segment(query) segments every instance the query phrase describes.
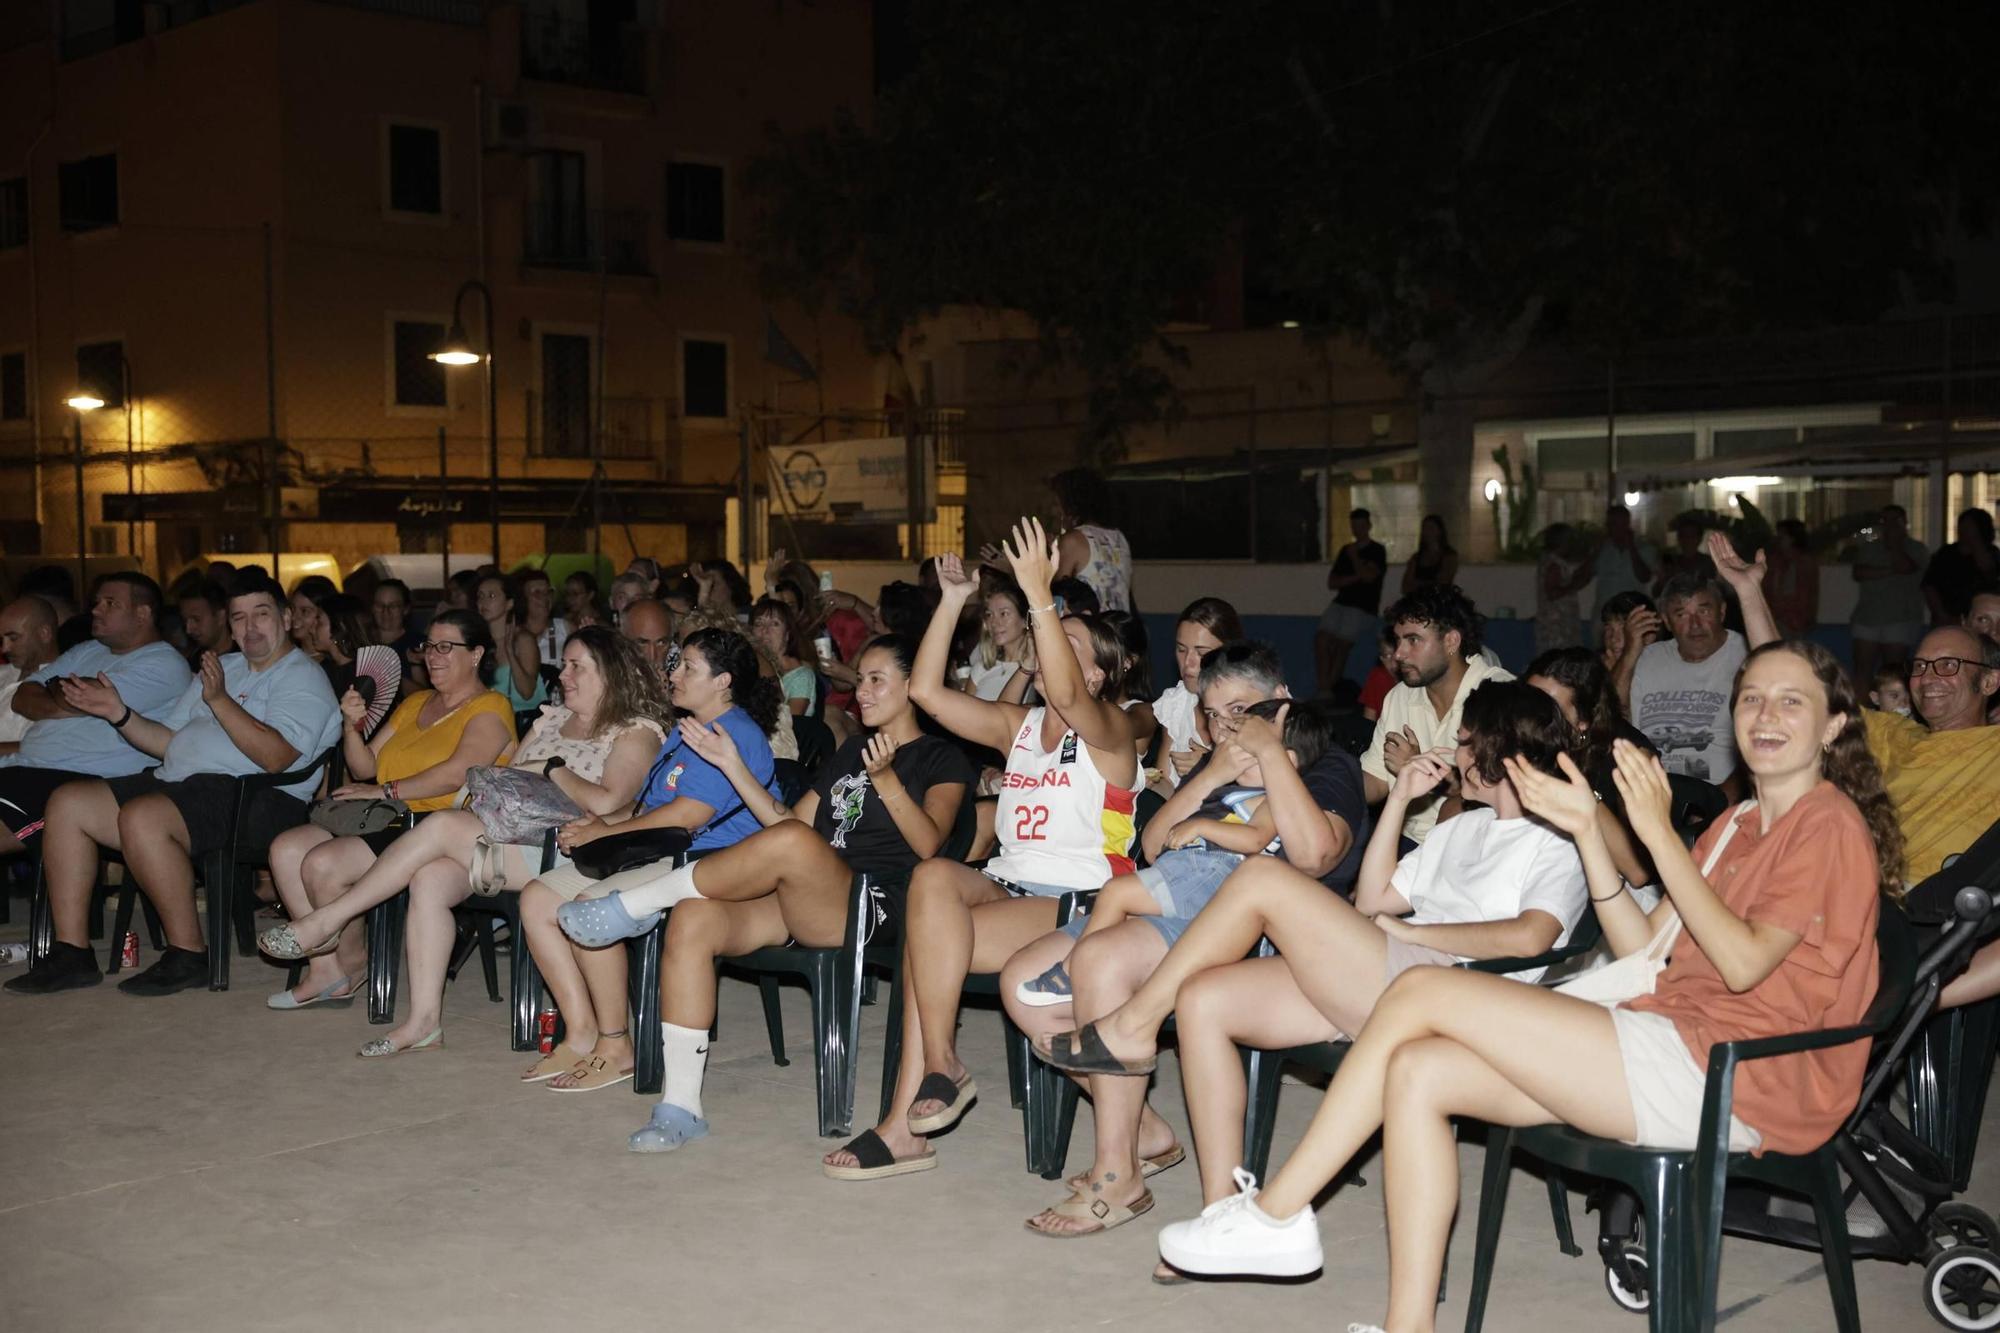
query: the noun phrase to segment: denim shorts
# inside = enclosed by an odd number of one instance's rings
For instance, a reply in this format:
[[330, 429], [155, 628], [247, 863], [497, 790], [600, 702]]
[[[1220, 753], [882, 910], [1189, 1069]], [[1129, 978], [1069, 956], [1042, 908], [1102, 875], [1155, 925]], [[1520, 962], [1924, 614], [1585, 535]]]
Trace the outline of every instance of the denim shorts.
[[[1202, 908], [1216, 896], [1225, 880], [1246, 858], [1241, 854], [1203, 847], [1191, 847], [1164, 853], [1159, 860], [1135, 872], [1160, 909], [1160, 914], [1141, 918], [1160, 932], [1171, 948]], [[1088, 918], [1079, 917], [1062, 928], [1074, 937], [1080, 937]]]

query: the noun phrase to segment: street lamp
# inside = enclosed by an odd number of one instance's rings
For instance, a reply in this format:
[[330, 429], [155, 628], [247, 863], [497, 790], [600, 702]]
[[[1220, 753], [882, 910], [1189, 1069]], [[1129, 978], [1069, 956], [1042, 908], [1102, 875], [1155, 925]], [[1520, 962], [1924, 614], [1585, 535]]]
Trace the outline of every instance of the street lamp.
[[[491, 557], [497, 566], [501, 559], [500, 535], [499, 452], [497, 430], [497, 396], [492, 357], [495, 345], [493, 300], [490, 290], [484, 282], [475, 278], [462, 283], [454, 296], [451, 323], [444, 341], [429, 358], [445, 366], [466, 366], [485, 362], [486, 411], [489, 451], [489, 482]], [[467, 294], [475, 290], [480, 294], [484, 317], [485, 353], [483, 357], [471, 347], [463, 320], [462, 305]], [[448, 527], [451, 517], [446, 513], [444, 520]]]

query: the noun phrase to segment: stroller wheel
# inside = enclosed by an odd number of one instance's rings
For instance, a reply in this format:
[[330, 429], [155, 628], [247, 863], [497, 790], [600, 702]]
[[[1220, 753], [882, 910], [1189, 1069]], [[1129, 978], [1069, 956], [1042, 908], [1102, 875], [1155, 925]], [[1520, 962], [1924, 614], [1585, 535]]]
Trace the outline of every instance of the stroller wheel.
[[1620, 1247], [1617, 1257], [1606, 1264], [1604, 1274], [1606, 1289], [1615, 1303], [1628, 1313], [1645, 1314], [1650, 1306], [1650, 1273], [1647, 1255], [1643, 1245], [1628, 1243]]
[[1924, 1281], [1924, 1301], [1929, 1313], [1948, 1328], [1963, 1330], [1992, 1330], [2000, 1327], [2000, 1257], [1987, 1250], [1969, 1246], [1957, 1246], [1938, 1253], [1927, 1266]]
[[1963, 1245], [2000, 1253], [2000, 1225], [1982, 1209], [1964, 1202], [1950, 1201], [1938, 1205], [1930, 1215], [1933, 1242], [1942, 1250]]

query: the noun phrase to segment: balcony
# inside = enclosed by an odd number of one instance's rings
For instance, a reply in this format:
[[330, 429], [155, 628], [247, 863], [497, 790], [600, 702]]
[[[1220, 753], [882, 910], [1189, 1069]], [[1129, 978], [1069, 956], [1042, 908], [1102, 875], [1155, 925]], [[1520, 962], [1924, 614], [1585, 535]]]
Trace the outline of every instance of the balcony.
[[522, 18], [521, 74], [527, 78], [618, 93], [642, 95], [646, 92], [647, 31], [635, 22], [592, 22], [543, 13], [528, 13]]
[[530, 199], [525, 210], [522, 260], [525, 266], [628, 276], [646, 276], [652, 273], [649, 251], [648, 213], [638, 210], [592, 210], [553, 206]]
[[[637, 396], [607, 396], [600, 401], [601, 428], [597, 433], [597, 456], [605, 461], [662, 461], [666, 445], [678, 442], [679, 413], [677, 400]], [[593, 458], [590, 401], [562, 402], [529, 390], [525, 395], [529, 458], [586, 459]]]

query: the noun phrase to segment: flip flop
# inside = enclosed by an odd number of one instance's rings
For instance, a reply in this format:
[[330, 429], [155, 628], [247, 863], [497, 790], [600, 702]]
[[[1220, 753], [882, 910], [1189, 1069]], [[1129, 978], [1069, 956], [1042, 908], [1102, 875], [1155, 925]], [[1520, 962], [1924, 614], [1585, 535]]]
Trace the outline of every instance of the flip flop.
[[836, 1166], [822, 1160], [823, 1173], [834, 1180], [855, 1181], [885, 1178], [930, 1170], [937, 1166], [937, 1155], [934, 1149], [909, 1157], [897, 1159], [874, 1129], [869, 1129], [842, 1147], [856, 1158], [857, 1166]]
[[[318, 993], [304, 1000], [296, 999], [289, 988], [267, 997], [266, 1003], [268, 1008], [281, 1011], [293, 1010], [320, 1004], [327, 1004], [337, 1007], [349, 1006], [362, 990], [366, 981], [358, 981], [350, 977], [342, 977]], [[334, 993], [344, 986], [345, 990], [338, 994]]]
[[1034, 1217], [1024, 1222], [1024, 1228], [1035, 1234], [1054, 1239], [1065, 1240], [1076, 1239], [1110, 1230], [1150, 1211], [1156, 1202], [1150, 1190], [1146, 1190], [1129, 1205], [1117, 1205], [1101, 1198], [1087, 1198], [1080, 1192], [1072, 1194], [1068, 1200], [1047, 1210], [1037, 1218], [1050, 1212], [1063, 1218], [1096, 1223], [1084, 1229], [1071, 1231], [1056, 1231], [1036, 1226]]
[[559, 1071], [555, 1077], [559, 1078], [567, 1074], [577, 1075], [575, 1082], [565, 1087], [551, 1081], [546, 1085], [549, 1091], [559, 1093], [573, 1093], [592, 1092], [620, 1084], [634, 1077], [634, 1069], [617, 1070], [603, 1056], [587, 1055], [581, 1062], [584, 1071], [580, 1074], [574, 1069]]
[[258, 935], [258, 949], [268, 957], [288, 961], [294, 961], [322, 956], [332, 952], [338, 947], [345, 925], [323, 944], [308, 950], [297, 939], [293, 923], [289, 921], [266, 929]]
[[559, 1043], [547, 1054], [542, 1056], [534, 1066], [520, 1076], [520, 1082], [527, 1084], [544, 1082], [569, 1071], [588, 1057], [588, 1052], [579, 1052], [564, 1043]]
[[941, 1073], [928, 1073], [920, 1083], [912, 1103], [933, 1100], [941, 1103], [941, 1109], [925, 1117], [908, 1117], [907, 1124], [913, 1134], [927, 1135], [941, 1131], [957, 1123], [979, 1092], [969, 1071], [957, 1081]]
[[[1153, 1156], [1140, 1159], [1140, 1175], [1142, 1179], [1148, 1179], [1180, 1163], [1185, 1157], [1184, 1145], [1175, 1142], [1168, 1150]], [[1088, 1185], [1087, 1172], [1072, 1177], [1064, 1183], [1073, 1191], [1082, 1191]]]
[[1151, 1074], [1157, 1066], [1157, 1054], [1126, 1061], [1110, 1052], [1098, 1034], [1095, 1023], [1088, 1023], [1070, 1033], [1057, 1032], [1035, 1042], [1033, 1048], [1037, 1056], [1053, 1067], [1072, 1073], [1120, 1076], [1141, 1076]]

